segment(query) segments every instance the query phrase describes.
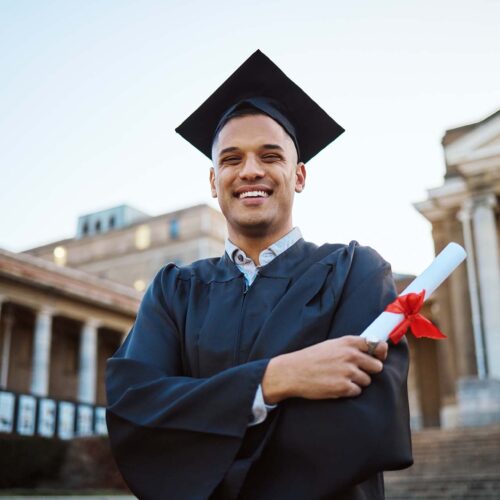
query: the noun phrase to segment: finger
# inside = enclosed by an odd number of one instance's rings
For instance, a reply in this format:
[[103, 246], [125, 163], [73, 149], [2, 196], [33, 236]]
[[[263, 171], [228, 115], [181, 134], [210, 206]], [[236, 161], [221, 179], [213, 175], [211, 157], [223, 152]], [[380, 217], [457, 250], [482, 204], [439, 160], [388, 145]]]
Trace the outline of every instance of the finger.
[[[369, 344], [366, 338], [352, 335], [348, 335], [341, 338], [346, 342], [352, 347], [356, 348], [364, 353], [369, 353], [370, 349]], [[387, 342], [382, 341], [378, 341], [376, 347], [370, 350], [373, 351], [371, 355], [381, 361], [383, 361], [387, 358], [388, 346]]]
[[348, 390], [346, 396], [349, 397], [354, 397], [358, 396], [362, 393], [362, 389], [359, 385], [354, 382], [350, 381], [348, 385]]
[[374, 341], [366, 340], [366, 341], [368, 348], [367, 354], [371, 355], [369, 356], [374, 356], [375, 351], [379, 344], [379, 341]]
[[351, 375], [351, 381], [355, 383], [357, 385], [361, 387], [366, 387], [370, 385], [371, 381], [371, 377], [364, 371], [357, 368], [356, 368], [352, 374]]
[[366, 349], [361, 349], [370, 355], [375, 357], [383, 361], [386, 359], [387, 354], [388, 346], [387, 342], [381, 341], [372, 341], [368, 339], [365, 339]]
[[381, 360], [369, 355], [364, 353], [360, 353], [356, 361], [358, 368], [369, 374], [375, 374], [381, 372], [383, 368], [383, 364]]
[[385, 361], [387, 357], [388, 351], [388, 346], [387, 342], [380, 342], [374, 351], [373, 356], [382, 361]]
[[350, 346], [354, 347], [364, 352], [368, 352], [369, 347], [367, 341], [367, 339], [363, 337], [351, 335], [348, 336], [342, 337], [348, 342]]

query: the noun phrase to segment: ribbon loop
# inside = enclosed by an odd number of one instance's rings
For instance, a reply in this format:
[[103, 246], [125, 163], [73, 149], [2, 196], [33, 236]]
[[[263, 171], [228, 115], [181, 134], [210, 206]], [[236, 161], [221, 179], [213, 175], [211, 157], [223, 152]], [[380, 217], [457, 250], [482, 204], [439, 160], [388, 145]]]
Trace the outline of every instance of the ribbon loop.
[[423, 305], [425, 297], [425, 289], [419, 293], [411, 293], [400, 296], [393, 302], [386, 307], [385, 311], [404, 315], [405, 319], [396, 327], [392, 331], [389, 336], [393, 343], [397, 344], [405, 334], [408, 328], [415, 337], [419, 338], [423, 337], [437, 339], [447, 338], [439, 329], [426, 318], [419, 313]]

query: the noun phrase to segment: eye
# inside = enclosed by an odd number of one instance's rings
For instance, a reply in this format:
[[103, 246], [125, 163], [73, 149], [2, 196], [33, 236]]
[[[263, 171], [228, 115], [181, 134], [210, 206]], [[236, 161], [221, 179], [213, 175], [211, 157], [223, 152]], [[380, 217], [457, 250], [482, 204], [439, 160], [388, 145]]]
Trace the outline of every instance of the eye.
[[240, 160], [240, 157], [234, 156], [228, 156], [230, 157], [226, 157], [221, 160], [221, 164], [228, 164], [233, 165], [237, 164]]
[[262, 158], [263, 160], [268, 162], [279, 161], [282, 159], [280, 155], [273, 153], [271, 154], [266, 154], [262, 156]]

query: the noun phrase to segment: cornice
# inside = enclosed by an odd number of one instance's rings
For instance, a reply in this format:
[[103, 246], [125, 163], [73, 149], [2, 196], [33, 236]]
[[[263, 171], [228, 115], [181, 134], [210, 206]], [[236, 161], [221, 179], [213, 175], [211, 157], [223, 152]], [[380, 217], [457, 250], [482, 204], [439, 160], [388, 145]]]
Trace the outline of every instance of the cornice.
[[26, 254], [17, 254], [0, 248], [0, 276], [36, 288], [45, 290], [58, 295], [68, 297], [103, 308], [133, 316], [137, 311], [142, 295], [133, 288], [100, 278], [83, 271], [58, 266], [46, 260]]

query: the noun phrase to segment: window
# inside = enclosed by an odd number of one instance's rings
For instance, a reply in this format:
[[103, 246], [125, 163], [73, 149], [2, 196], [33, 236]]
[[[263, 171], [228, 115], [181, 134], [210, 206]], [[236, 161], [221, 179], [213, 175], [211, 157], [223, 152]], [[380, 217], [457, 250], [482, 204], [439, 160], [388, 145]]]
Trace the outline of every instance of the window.
[[101, 230], [101, 221], [99, 220], [97, 221], [96, 221], [95, 225], [95, 229], [96, 233], [99, 233]]
[[151, 243], [151, 231], [149, 226], [145, 225], [141, 225], [136, 229], [135, 236], [135, 245], [138, 250], [143, 250], [149, 247]]
[[89, 227], [87, 222], [86, 221], [83, 225], [82, 229], [82, 233], [83, 235], [87, 235], [89, 231]]
[[172, 219], [170, 222], [169, 230], [170, 238], [175, 240], [179, 238], [179, 223], [177, 219]]
[[109, 219], [109, 228], [112, 229], [115, 227], [115, 217], [113, 216], [112, 215]]
[[137, 291], [141, 292], [145, 290], [146, 286], [146, 284], [144, 280], [139, 279], [134, 282], [134, 287]]
[[54, 263], [59, 266], [65, 266], [67, 262], [67, 251], [65, 247], [61, 246], [56, 246], [53, 251]]

